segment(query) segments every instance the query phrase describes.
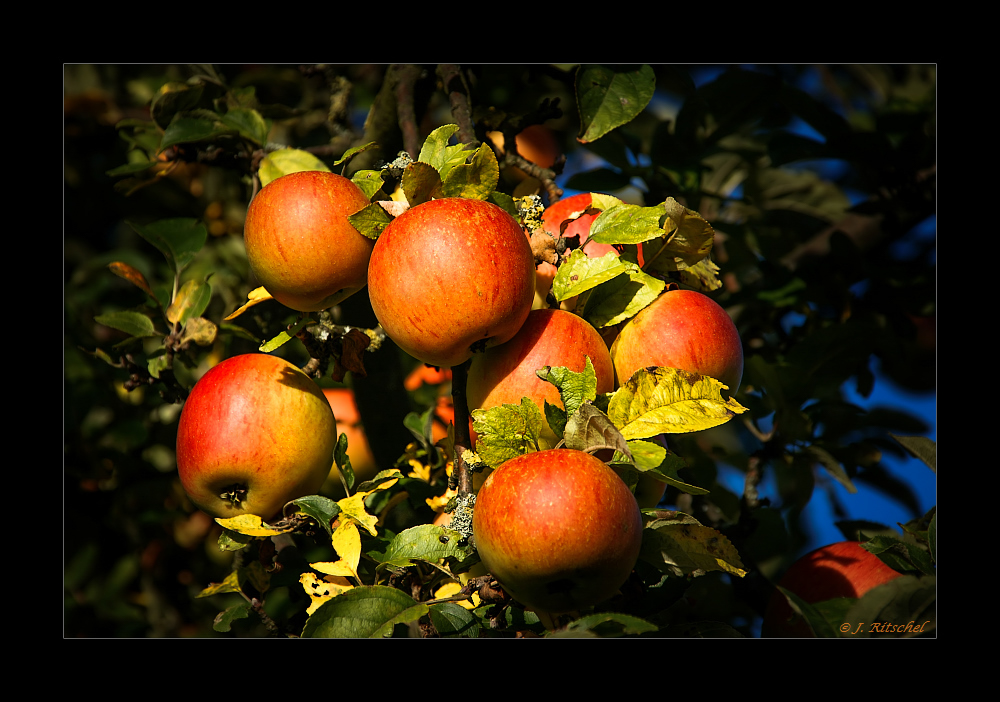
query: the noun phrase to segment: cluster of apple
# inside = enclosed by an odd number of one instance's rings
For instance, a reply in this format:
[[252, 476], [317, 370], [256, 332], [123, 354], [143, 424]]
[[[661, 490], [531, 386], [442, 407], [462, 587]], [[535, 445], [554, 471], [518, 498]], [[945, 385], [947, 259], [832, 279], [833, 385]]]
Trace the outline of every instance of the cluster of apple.
[[[504, 209], [486, 200], [458, 197], [431, 199], [399, 212], [375, 240], [359, 233], [347, 218], [370, 203], [353, 181], [328, 172], [306, 171], [283, 176], [267, 184], [249, 205], [244, 239], [251, 270], [275, 300], [303, 313], [327, 309], [366, 287], [381, 329], [405, 352], [429, 366], [448, 369], [469, 362], [467, 395], [470, 409], [485, 409], [530, 398], [537, 405], [563, 405], [557, 388], [535, 372], [544, 365], [582, 372], [589, 358], [597, 378], [597, 394], [609, 393], [640, 369], [652, 366], [678, 368], [720, 379], [735, 393], [743, 374], [742, 346], [734, 324], [718, 304], [699, 292], [670, 288], [607, 339], [581, 315], [545, 303], [556, 267], [536, 262], [525, 228]], [[639, 503], [616, 471], [587, 451], [556, 447], [560, 437], [550, 430], [538, 451], [507, 461], [489, 475], [478, 491], [473, 526], [476, 546], [486, 567], [513, 597], [527, 606], [551, 612], [576, 610], [608, 599], [625, 582], [639, 555], [643, 525]], [[267, 519], [277, 514], [288, 500], [318, 492], [330, 475], [338, 421], [324, 392], [298, 368], [266, 353], [233, 357], [212, 368], [194, 387], [182, 412], [177, 441], [177, 463], [184, 488], [198, 507], [220, 518], [249, 512]], [[544, 212], [544, 226], [553, 236], [571, 239], [589, 255], [603, 256], [611, 248], [588, 241], [590, 194], [559, 202]], [[662, 483], [647, 507], [663, 495]]]

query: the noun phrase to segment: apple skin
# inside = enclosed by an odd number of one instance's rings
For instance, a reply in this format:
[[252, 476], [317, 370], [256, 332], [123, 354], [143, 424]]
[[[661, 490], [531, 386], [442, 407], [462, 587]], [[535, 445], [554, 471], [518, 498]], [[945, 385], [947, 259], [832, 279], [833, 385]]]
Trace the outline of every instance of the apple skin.
[[[372, 479], [379, 470], [363, 427], [353, 391], [349, 388], [324, 388], [323, 393], [332, 408], [336, 422], [336, 438], [339, 439], [339, 433], [345, 433], [348, 441], [348, 454], [355, 477], [355, 484]], [[340, 495], [344, 493], [339, 470], [334, 461], [324, 486], [324, 491]]]
[[742, 343], [736, 326], [723, 308], [710, 298], [696, 291], [673, 289], [663, 293], [651, 304], [626, 323], [612, 344], [610, 351], [614, 364], [618, 383], [623, 384], [639, 369], [653, 366], [670, 367], [706, 375], [719, 380], [728, 386], [730, 395], [735, 394], [741, 383], [744, 361]]
[[257, 194], [248, 207], [244, 229], [245, 244], [250, 268], [263, 287], [280, 303], [294, 310], [306, 312], [323, 310], [339, 303], [362, 289], [367, 283], [367, 267], [375, 242], [357, 231], [346, 218], [370, 204], [368, 199], [357, 185], [344, 176], [320, 171], [306, 171], [288, 174], [272, 181]]
[[419, 204], [396, 217], [378, 237], [368, 268], [368, 291], [374, 313], [387, 335], [405, 352], [428, 365], [449, 368], [462, 364], [475, 353], [508, 340], [519, 330], [530, 310], [534, 296], [534, 258], [522, 227], [500, 207], [488, 202], [463, 198], [443, 198]]
[[473, 515], [473, 529], [476, 547], [485, 566], [513, 598], [528, 608], [554, 614], [575, 611], [599, 603], [613, 596], [627, 579], [638, 558], [642, 537], [643, 522], [636, 500], [620, 477], [597, 457], [573, 449], [552, 449], [526, 454], [507, 461], [491, 473], [478, 492]]
[[[520, 404], [522, 397], [529, 397], [544, 412], [544, 401], [562, 408], [563, 404], [557, 387], [537, 376], [536, 371], [545, 366], [563, 366], [575, 372], [582, 372], [586, 366], [586, 357], [590, 356], [597, 378], [598, 395], [614, 391], [614, 368], [606, 344], [595, 328], [579, 316], [567, 311], [555, 309], [531, 310], [521, 329], [510, 340], [473, 357], [467, 376], [467, 396], [469, 409], [487, 409], [504, 404]], [[559, 441], [546, 424], [541, 441], [543, 448], [551, 448]]]
[[[278, 515], [287, 501], [318, 492], [329, 473], [335, 442], [335, 419], [329, 404], [319, 387], [295, 365], [278, 357], [257, 353], [234, 356], [214, 366], [194, 385], [183, 407], [177, 430], [176, 457], [179, 476], [184, 490], [198, 507], [214, 517], [226, 518], [252, 513], [266, 520]], [[237, 504], [220, 496], [236, 485], [246, 489], [245, 498]]]
[[[809, 553], [794, 563], [779, 580], [778, 585], [791, 591], [810, 605], [839, 597], [859, 598], [873, 588], [888, 582], [902, 575], [885, 564], [875, 555], [867, 551], [857, 541], [845, 541], [824, 546]], [[775, 589], [768, 603], [763, 620], [761, 637], [814, 637], [809, 627], [801, 617], [790, 623], [793, 613], [784, 595]]]

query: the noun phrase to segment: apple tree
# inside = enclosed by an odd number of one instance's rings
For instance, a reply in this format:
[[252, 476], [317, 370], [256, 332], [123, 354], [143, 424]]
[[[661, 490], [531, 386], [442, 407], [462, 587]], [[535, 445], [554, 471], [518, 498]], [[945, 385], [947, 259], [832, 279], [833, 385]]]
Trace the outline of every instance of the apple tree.
[[[937, 513], [885, 465], [887, 455], [937, 470], [927, 422], [908, 411], [860, 408], [845, 389], [867, 398], [880, 382], [923, 393], [935, 390], [935, 240], [920, 233], [936, 215], [934, 66], [322, 65], [65, 65], [64, 442], [66, 636], [497, 637], [757, 637], [768, 601], [777, 591], [816, 634], [859, 636], [846, 622], [931, 622], [916, 634], [934, 636]], [[283, 358], [314, 400], [330, 389], [349, 389], [360, 416], [360, 431], [349, 434], [340, 411], [334, 436], [279, 402], [288, 378], [257, 383], [238, 404], [261, 421], [241, 442], [237, 421], [201, 432], [222, 396], [185, 415], [185, 457], [224, 439], [242, 461], [223, 494], [236, 504], [252, 471], [283, 499], [279, 513], [202, 512], [178, 474], [178, 424], [199, 381], [224, 361], [252, 354]], [[843, 540], [857, 541], [900, 576], [863, 595], [816, 603], [774, 585], [809, 540], [808, 509], [820, 501], [829, 507]], [[324, 225], [285, 225], [304, 242], [292, 255], [270, 236], [299, 191], [249, 211], [296, 174], [321, 174], [354, 199], [337, 211], [336, 245], [326, 246]], [[285, 457], [332, 446], [329, 478], [319, 490], [283, 489], [282, 461], [257, 459], [264, 443]], [[536, 332], [527, 376], [498, 369], [506, 347], [539, 309], [573, 319], [548, 336]], [[859, 486], [875, 490], [909, 514], [905, 521], [845, 518]], [[352, 275], [302, 306], [284, 290], [349, 259]], [[600, 476], [587, 496], [588, 477], [538, 484], [552, 455]], [[489, 404], [487, 391], [468, 392], [470, 364], [478, 364], [474, 383], [509, 381], [511, 397]], [[550, 562], [569, 561], [565, 571], [522, 588], [512, 583]], [[533, 489], [573, 509], [523, 509]], [[574, 602], [551, 612], [519, 602], [510, 592], [539, 592], [532, 602]], [[617, 554], [613, 568], [586, 550], [592, 540]], [[586, 352], [568, 350], [574, 326], [585, 326]], [[621, 550], [610, 528], [642, 528]], [[475, 523], [476, 497], [485, 484], [491, 503]], [[888, 625], [859, 635], [914, 635]], [[552, 597], [579, 585], [594, 598]], [[490, 540], [488, 557], [477, 550], [476, 531]]]

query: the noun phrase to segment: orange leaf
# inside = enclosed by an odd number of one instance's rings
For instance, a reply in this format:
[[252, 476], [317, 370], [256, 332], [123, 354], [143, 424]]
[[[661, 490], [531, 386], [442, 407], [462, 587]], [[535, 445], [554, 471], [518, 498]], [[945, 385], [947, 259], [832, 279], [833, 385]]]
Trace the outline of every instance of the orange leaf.
[[130, 265], [119, 261], [108, 263], [108, 268], [115, 274], [131, 283], [142, 290], [148, 295], [155, 300], [156, 299], [148, 283], [141, 272]]

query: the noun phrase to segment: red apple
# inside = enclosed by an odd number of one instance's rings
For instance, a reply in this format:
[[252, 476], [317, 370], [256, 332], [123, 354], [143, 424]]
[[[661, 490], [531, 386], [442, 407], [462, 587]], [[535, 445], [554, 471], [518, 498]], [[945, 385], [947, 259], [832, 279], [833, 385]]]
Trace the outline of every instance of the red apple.
[[[903, 575], [888, 566], [875, 555], [866, 550], [857, 541], [844, 541], [822, 547], [811, 552], [794, 563], [779, 580], [778, 585], [792, 592], [809, 604], [813, 604], [836, 598], [859, 598], [872, 589]], [[813, 637], [812, 633], [805, 621], [798, 617], [792, 620], [793, 612], [785, 596], [775, 589], [766, 608], [762, 626], [761, 637]]]
[[473, 527], [476, 547], [484, 565], [513, 598], [528, 608], [554, 614], [574, 611], [599, 603], [613, 596], [627, 579], [638, 558], [642, 537], [643, 520], [633, 494], [613, 470], [591, 454], [571, 449], [552, 449], [512, 458], [491, 473], [479, 490], [474, 508]]
[[[345, 433], [348, 441], [348, 454], [355, 477], [355, 484], [373, 478], [379, 470], [363, 427], [353, 391], [348, 388], [324, 388], [323, 393], [329, 402], [334, 414], [336, 422], [335, 431], [339, 440], [339, 433]], [[343, 492], [339, 471], [334, 461], [325, 486], [326, 491], [339, 494]]]
[[412, 207], [393, 220], [379, 236], [370, 260], [368, 275], [369, 294], [373, 310], [384, 331], [401, 349], [422, 362], [439, 367], [454, 367], [468, 360], [473, 354], [509, 340], [524, 323], [534, 297], [534, 259], [522, 227], [500, 207], [484, 201], [461, 198], [443, 198]]
[[278, 514], [287, 501], [318, 492], [329, 472], [335, 444], [335, 420], [329, 404], [318, 386], [301, 370], [284, 359], [264, 354], [248, 354], [232, 357], [214, 366], [194, 385], [183, 407], [177, 431], [176, 458], [182, 487], [197, 506], [213, 516], [226, 518], [248, 513], [267, 520]]
[[[470, 409], [487, 409], [504, 404], [519, 404], [524, 396], [531, 399], [544, 412], [544, 402], [563, 407], [558, 387], [536, 376], [536, 370], [546, 366], [561, 366], [580, 373], [586, 368], [586, 357], [590, 356], [597, 378], [597, 394], [614, 391], [614, 368], [606, 345], [597, 330], [582, 318], [570, 312], [554, 309], [532, 310], [521, 328], [510, 340], [474, 357], [468, 371], [467, 396]], [[552, 448], [558, 440], [547, 426], [541, 440], [544, 448]]]
[[375, 242], [357, 231], [346, 218], [369, 204], [368, 199], [357, 185], [345, 177], [328, 172], [306, 171], [288, 174], [269, 183], [254, 198], [247, 211], [244, 232], [247, 255], [251, 270], [264, 288], [283, 305], [299, 311], [319, 311], [335, 305], [363, 288], [367, 282], [367, 266]]
[[618, 384], [624, 384], [638, 369], [655, 366], [676, 368], [709, 376], [726, 384], [732, 396], [739, 387], [743, 372], [743, 353], [741, 339], [734, 323], [725, 310], [709, 297], [696, 291], [669, 289], [624, 325], [611, 347], [611, 355], [614, 362]]

